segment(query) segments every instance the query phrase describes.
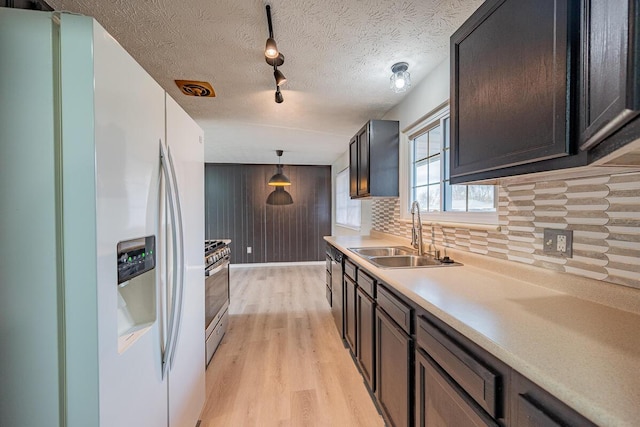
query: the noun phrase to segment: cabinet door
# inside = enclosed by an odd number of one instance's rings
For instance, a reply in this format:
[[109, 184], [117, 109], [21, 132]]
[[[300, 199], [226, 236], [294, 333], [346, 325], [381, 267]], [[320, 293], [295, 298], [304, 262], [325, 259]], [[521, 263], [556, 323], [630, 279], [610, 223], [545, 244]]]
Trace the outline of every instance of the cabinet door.
[[640, 96], [639, 79], [640, 67], [637, 63], [637, 37], [638, 29], [635, 14], [640, 13], [640, 0], [584, 0], [583, 4], [581, 32], [582, 36], [580, 137], [581, 149], [589, 149], [617, 130], [629, 120], [638, 114]]
[[357, 359], [362, 373], [371, 390], [375, 392], [374, 361], [374, 327], [375, 305], [373, 300], [358, 286], [356, 293], [356, 319]]
[[403, 331], [378, 307], [376, 311], [375, 333], [376, 337], [376, 396], [386, 422], [390, 427], [403, 427], [413, 425], [412, 392], [412, 385], [413, 379], [412, 364], [413, 342], [410, 336]]
[[497, 427], [498, 423], [480, 409], [474, 401], [422, 350], [418, 349], [416, 353], [416, 426], [421, 427], [446, 427], [455, 426], [484, 427], [488, 426]]
[[358, 144], [357, 135], [350, 141], [349, 150], [349, 189], [350, 197], [354, 198], [358, 196]]
[[569, 3], [576, 4], [570, 0], [489, 0], [483, 4], [451, 38], [451, 157], [451, 183], [465, 182], [460, 177], [490, 171], [502, 170], [487, 177], [504, 176], [510, 174], [502, 169], [567, 156], [571, 153], [570, 138], [571, 121], [570, 106], [567, 102], [571, 79], [567, 58], [571, 47], [568, 36], [569, 16]]
[[358, 183], [357, 192], [358, 196], [368, 196], [370, 193], [370, 163], [369, 134], [369, 123], [357, 134], [358, 144]]
[[344, 320], [345, 324], [345, 337], [352, 352], [355, 355], [357, 351], [356, 340], [357, 335], [356, 332], [356, 284], [346, 274], [344, 277], [345, 291], [344, 304], [345, 316]]

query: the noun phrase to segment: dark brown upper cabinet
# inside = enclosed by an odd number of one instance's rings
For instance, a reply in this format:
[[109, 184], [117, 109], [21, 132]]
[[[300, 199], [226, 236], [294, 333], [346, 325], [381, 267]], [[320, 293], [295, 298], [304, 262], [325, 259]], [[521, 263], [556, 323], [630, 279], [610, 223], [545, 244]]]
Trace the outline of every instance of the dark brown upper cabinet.
[[587, 162], [586, 153], [580, 153], [574, 131], [577, 111], [577, 63], [580, 5], [578, 0], [488, 0], [451, 36], [451, 183], [463, 183], [583, 165]]
[[640, 112], [640, 56], [639, 51], [640, 25], [640, 0], [582, 0], [581, 44], [580, 85], [580, 148], [586, 150], [594, 147], [619, 129]]
[[398, 197], [399, 193], [398, 184], [399, 151], [399, 121], [371, 120], [351, 139], [349, 151], [350, 198], [371, 197]]

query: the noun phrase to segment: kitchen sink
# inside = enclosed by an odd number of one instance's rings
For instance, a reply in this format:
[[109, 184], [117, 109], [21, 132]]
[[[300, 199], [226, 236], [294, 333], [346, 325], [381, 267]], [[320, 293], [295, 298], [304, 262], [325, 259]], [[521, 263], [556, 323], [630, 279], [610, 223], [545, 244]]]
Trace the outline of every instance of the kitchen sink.
[[385, 257], [403, 255], [410, 255], [415, 254], [415, 250], [405, 247], [378, 247], [374, 248], [349, 248], [349, 250], [365, 257]]
[[456, 266], [463, 265], [454, 261], [447, 257], [443, 259], [437, 259], [430, 255], [418, 256], [416, 251], [410, 248], [404, 247], [377, 247], [375, 248], [349, 248], [349, 250], [366, 258], [375, 265], [381, 268], [416, 268], [433, 267]]
[[402, 256], [388, 256], [370, 257], [369, 260], [373, 263], [384, 268], [420, 267], [425, 267], [447, 265], [442, 262], [430, 256], [408, 255]]

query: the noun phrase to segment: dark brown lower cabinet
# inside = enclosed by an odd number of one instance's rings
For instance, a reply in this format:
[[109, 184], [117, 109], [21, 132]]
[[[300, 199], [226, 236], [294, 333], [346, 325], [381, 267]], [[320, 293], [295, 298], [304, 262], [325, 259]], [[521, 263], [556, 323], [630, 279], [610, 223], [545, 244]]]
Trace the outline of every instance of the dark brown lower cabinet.
[[356, 357], [360, 367], [363, 376], [372, 391], [375, 391], [374, 360], [374, 329], [375, 303], [359, 286], [356, 292], [356, 326], [357, 352]]
[[513, 381], [512, 411], [514, 415], [515, 425], [520, 427], [595, 427], [595, 425], [557, 399], [540, 387], [518, 373], [514, 372], [512, 377]]
[[353, 354], [356, 355], [357, 353], [356, 339], [357, 335], [356, 330], [356, 284], [351, 278], [345, 275], [344, 277], [345, 293], [344, 305], [345, 313], [345, 338]]
[[376, 396], [387, 425], [393, 427], [404, 427], [413, 425], [413, 368], [412, 364], [413, 346], [413, 339], [392, 320], [384, 311], [377, 307], [375, 311], [376, 315], [375, 329], [376, 343]]
[[330, 308], [332, 304], [331, 298], [331, 294], [332, 276], [330, 271], [326, 270], [325, 272], [326, 276], [326, 280], [325, 284], [326, 290], [326, 298]]
[[415, 362], [416, 368], [416, 416], [416, 427], [447, 427], [454, 426], [483, 427], [487, 426], [498, 427], [499, 425], [478, 407], [476, 403], [422, 350], [417, 349]]

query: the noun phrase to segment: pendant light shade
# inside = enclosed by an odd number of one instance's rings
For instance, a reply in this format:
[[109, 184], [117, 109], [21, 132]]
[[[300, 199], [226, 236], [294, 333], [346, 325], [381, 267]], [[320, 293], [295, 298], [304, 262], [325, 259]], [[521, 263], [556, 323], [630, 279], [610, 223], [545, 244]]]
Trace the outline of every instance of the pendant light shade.
[[292, 185], [290, 180], [287, 176], [282, 173], [282, 166], [278, 165], [277, 168], [277, 173], [271, 177], [267, 185], [279, 187], [288, 186]]
[[290, 194], [285, 191], [284, 187], [280, 186], [276, 187], [274, 191], [270, 193], [267, 199], [266, 203], [269, 205], [288, 205], [293, 204], [293, 200]]
[[291, 186], [291, 181], [287, 176], [283, 174], [282, 170], [282, 166], [280, 163], [280, 159], [283, 153], [283, 150], [277, 150], [276, 153], [278, 157], [277, 173], [270, 178], [268, 185], [279, 187], [287, 186]]

